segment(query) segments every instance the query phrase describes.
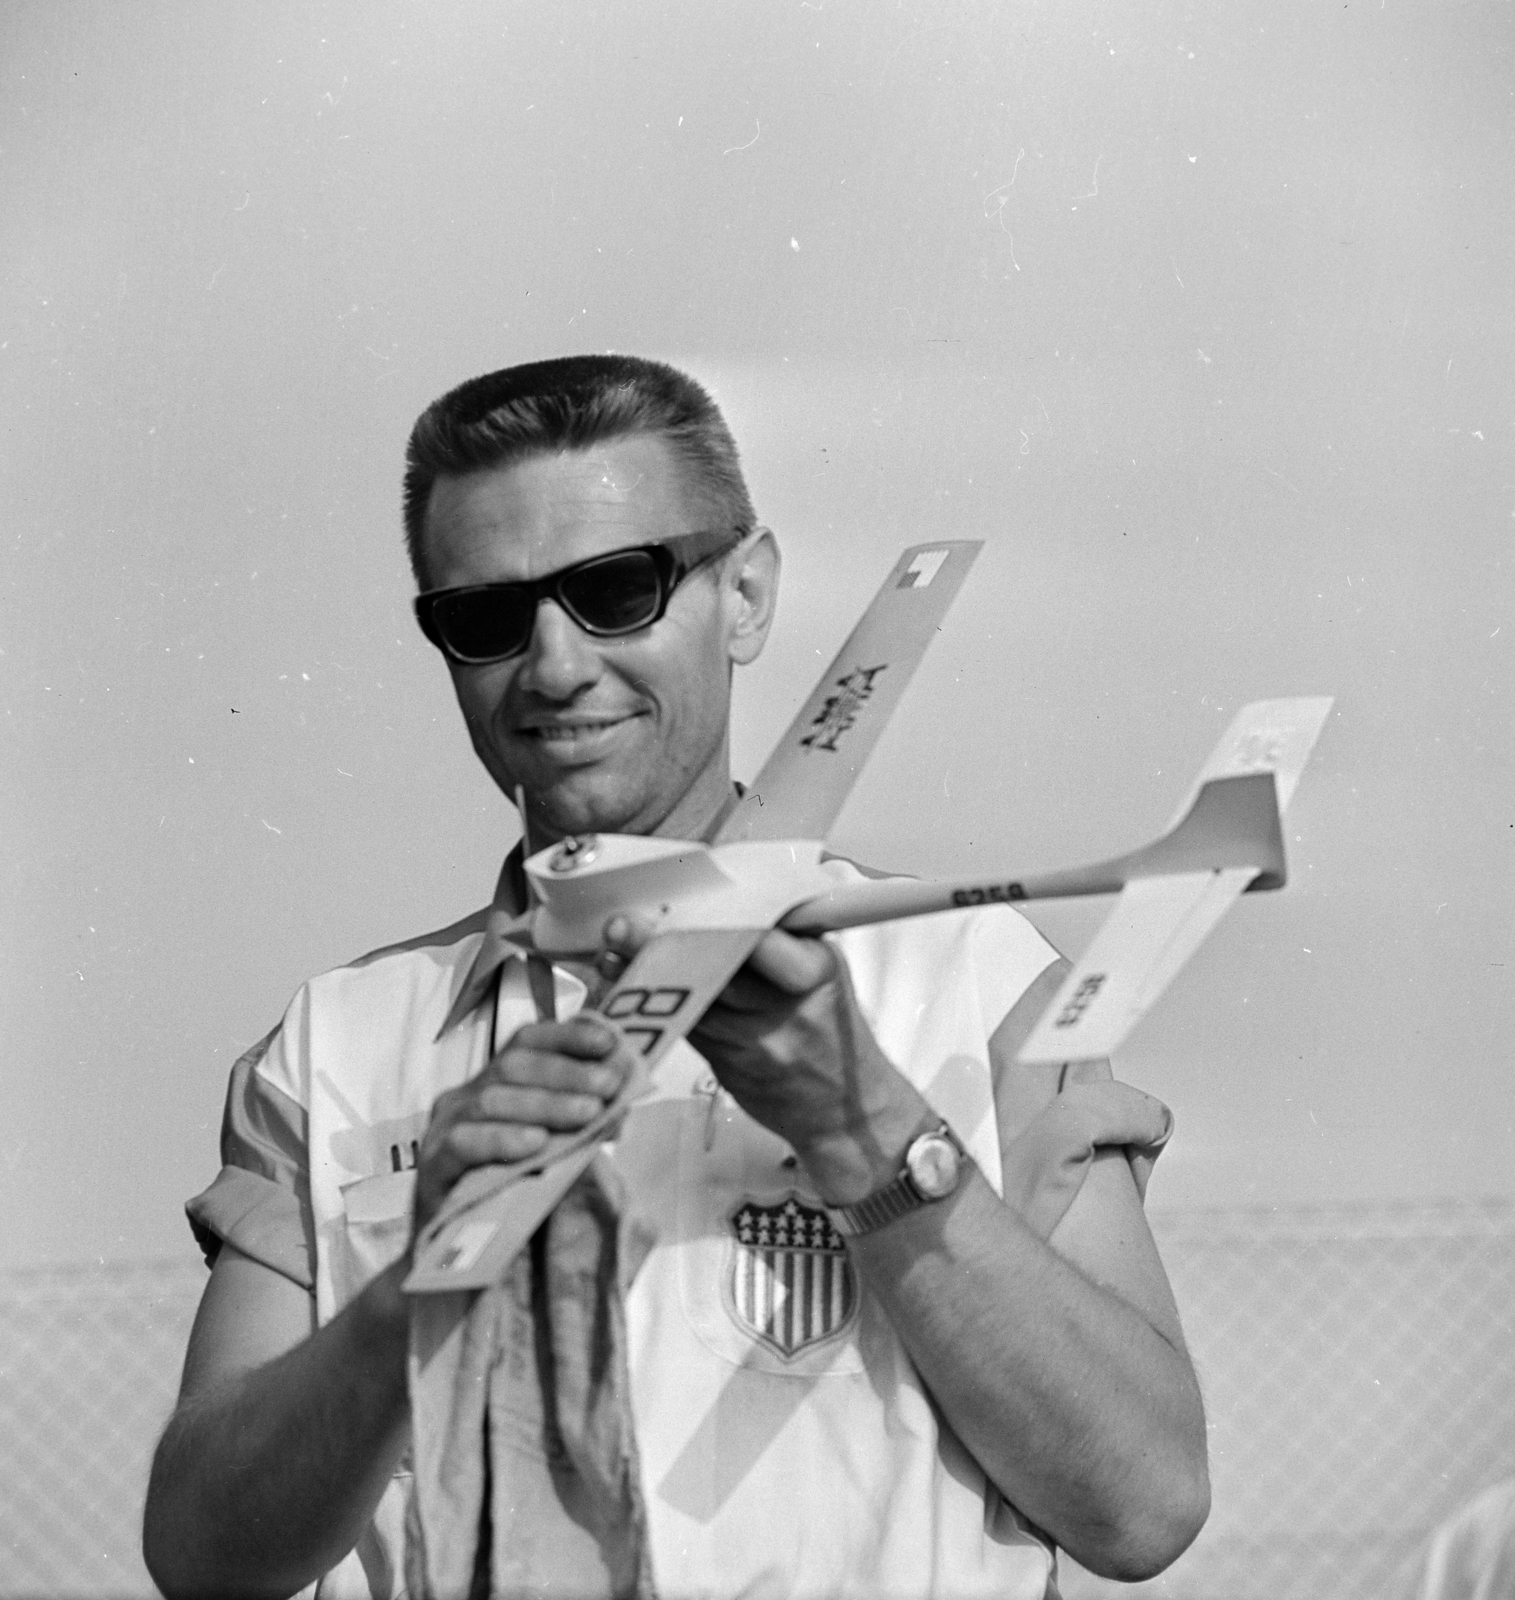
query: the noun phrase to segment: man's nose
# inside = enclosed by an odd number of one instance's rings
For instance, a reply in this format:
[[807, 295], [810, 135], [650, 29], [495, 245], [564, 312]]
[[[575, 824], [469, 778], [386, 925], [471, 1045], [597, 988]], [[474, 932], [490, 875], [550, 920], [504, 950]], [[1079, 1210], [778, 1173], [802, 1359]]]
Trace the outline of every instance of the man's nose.
[[594, 639], [582, 630], [554, 600], [544, 597], [538, 604], [532, 633], [517, 676], [519, 687], [552, 700], [567, 700], [596, 681], [602, 669]]

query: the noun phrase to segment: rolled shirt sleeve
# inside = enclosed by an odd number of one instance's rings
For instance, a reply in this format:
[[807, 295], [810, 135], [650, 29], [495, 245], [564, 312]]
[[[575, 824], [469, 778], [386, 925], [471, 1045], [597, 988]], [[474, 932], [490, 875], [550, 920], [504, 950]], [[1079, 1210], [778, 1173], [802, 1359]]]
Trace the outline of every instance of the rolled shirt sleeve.
[[314, 1287], [315, 1246], [308, 1163], [308, 1120], [305, 1108], [266, 1079], [258, 1070], [278, 1032], [277, 1027], [236, 1062], [231, 1075], [221, 1131], [222, 1169], [210, 1186], [185, 1204], [190, 1228], [212, 1266], [223, 1242], [310, 1290]]
[[1041, 1238], [1048, 1238], [1080, 1190], [1094, 1157], [1101, 1148], [1123, 1148], [1142, 1200], [1152, 1168], [1173, 1130], [1173, 1115], [1162, 1101], [1114, 1079], [1108, 1061], [1070, 1062], [1052, 1070], [1019, 1068], [1018, 1103], [1007, 1109], [1023, 1126], [1003, 1146], [1004, 1198]]

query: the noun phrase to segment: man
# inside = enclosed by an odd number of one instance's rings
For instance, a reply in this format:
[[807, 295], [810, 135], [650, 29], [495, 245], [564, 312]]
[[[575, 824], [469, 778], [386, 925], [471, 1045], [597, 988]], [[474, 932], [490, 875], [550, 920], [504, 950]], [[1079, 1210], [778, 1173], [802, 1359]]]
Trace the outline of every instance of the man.
[[[609, 1158], [652, 1245], [625, 1297], [631, 1401], [655, 1581], [659, 1593], [1045, 1595], [1057, 1544], [1097, 1571], [1135, 1579], [1166, 1566], [1192, 1539], [1209, 1507], [1202, 1407], [1125, 1146], [1157, 1146], [1167, 1134], [1163, 1109], [1087, 1070], [1079, 1083], [1015, 1068], [1014, 1051], [1059, 982], [1063, 963], [1011, 909], [994, 907], [812, 940], [772, 932], [629, 1114]], [[180, 1403], [158, 1450], [145, 1518], [148, 1565], [167, 1594], [287, 1595], [327, 1573], [321, 1594], [395, 1594], [404, 1540], [408, 1246], [464, 1171], [538, 1151], [552, 1131], [583, 1127], [617, 1091], [632, 1058], [614, 1025], [576, 1006], [636, 948], [641, 930], [611, 925], [600, 973], [558, 970], [551, 1019], [545, 1021], [523, 959], [483, 960], [483, 915], [316, 979], [232, 1074], [220, 1177], [189, 1209], [215, 1263], [188, 1350]], [[778, 546], [754, 517], [729, 435], [709, 396], [679, 372], [629, 357], [580, 357], [507, 370], [463, 385], [424, 414], [410, 440], [405, 512], [423, 625], [444, 651], [475, 751], [507, 796], [523, 795], [532, 845], [599, 830], [701, 838], [732, 803], [728, 737], [730, 671], [760, 653], [777, 600]], [[774, 1283], [803, 1254], [823, 1291], [780, 1318]], [[902, 1177], [907, 1155], [946, 1162], [938, 1198]], [[518, 856], [502, 871], [497, 902], [520, 904]], [[531, 1584], [560, 1583], [550, 1550], [532, 1554]]]

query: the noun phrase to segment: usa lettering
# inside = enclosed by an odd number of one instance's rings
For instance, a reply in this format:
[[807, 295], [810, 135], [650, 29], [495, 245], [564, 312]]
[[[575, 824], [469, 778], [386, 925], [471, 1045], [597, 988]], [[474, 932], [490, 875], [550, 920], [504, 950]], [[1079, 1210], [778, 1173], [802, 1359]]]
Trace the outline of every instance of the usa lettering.
[[886, 663], [870, 668], [858, 668], [835, 682], [839, 692], [827, 698], [819, 714], [812, 722], [813, 731], [798, 741], [804, 747], [836, 752], [838, 740], [853, 726], [861, 708], [871, 695], [875, 678], [886, 669]]

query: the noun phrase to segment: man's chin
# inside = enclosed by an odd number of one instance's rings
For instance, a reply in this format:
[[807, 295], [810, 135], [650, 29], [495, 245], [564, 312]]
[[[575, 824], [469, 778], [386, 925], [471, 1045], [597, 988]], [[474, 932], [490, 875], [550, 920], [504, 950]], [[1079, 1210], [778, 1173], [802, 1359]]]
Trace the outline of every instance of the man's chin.
[[607, 783], [590, 771], [563, 776], [550, 786], [530, 790], [533, 834], [543, 833], [552, 838], [582, 834], [640, 832], [640, 797], [628, 794], [617, 785]]

